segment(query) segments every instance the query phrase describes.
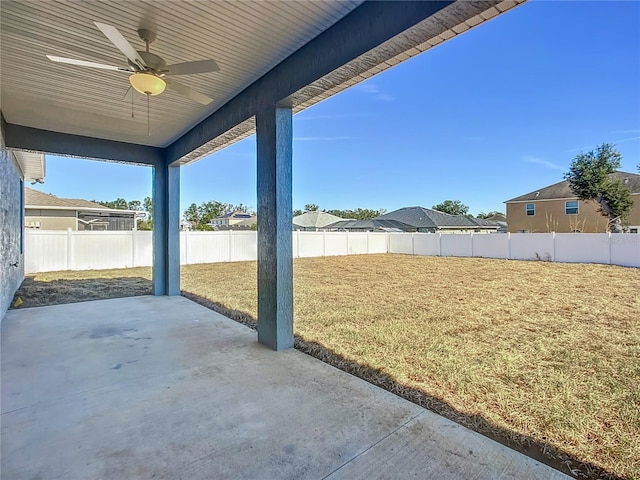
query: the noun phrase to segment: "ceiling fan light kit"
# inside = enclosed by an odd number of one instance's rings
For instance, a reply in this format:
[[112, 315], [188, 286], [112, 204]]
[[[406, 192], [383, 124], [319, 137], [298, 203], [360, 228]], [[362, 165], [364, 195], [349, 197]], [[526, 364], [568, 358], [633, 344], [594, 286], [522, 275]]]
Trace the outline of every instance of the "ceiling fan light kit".
[[155, 96], [163, 93], [167, 85], [163, 79], [150, 73], [135, 73], [129, 76], [129, 82], [134, 89], [140, 93], [151, 96]]
[[129, 82], [136, 91], [148, 97], [162, 94], [167, 89], [192, 100], [202, 105], [208, 105], [214, 100], [206, 95], [172, 79], [171, 76], [198, 74], [216, 72], [220, 70], [215, 60], [200, 60], [168, 65], [163, 58], [149, 51], [149, 46], [156, 38], [156, 32], [146, 29], [140, 29], [136, 32], [145, 45], [145, 50], [136, 50], [122, 34], [115, 27], [98, 22], [93, 22], [96, 26], [115, 47], [126, 57], [127, 67], [107, 65], [94, 62], [51, 55], [47, 55], [48, 59], [54, 62], [79, 66], [130, 73]]

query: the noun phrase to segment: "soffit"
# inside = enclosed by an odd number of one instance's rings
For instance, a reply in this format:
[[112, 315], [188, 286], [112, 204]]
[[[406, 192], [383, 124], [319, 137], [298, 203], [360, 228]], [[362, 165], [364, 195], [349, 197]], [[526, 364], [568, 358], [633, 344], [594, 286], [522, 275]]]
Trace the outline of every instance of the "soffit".
[[[526, 2], [528, 0], [493, 0], [477, 1], [457, 0], [428, 18], [322, 77], [292, 94], [290, 98], [294, 113], [298, 113], [383, 71], [439, 45], [508, 11]], [[255, 133], [255, 117], [250, 117], [224, 133], [194, 149], [177, 160], [177, 164], [186, 165], [192, 163], [212, 153], [227, 147]]]
[[45, 177], [45, 163], [44, 154], [24, 151], [14, 151], [13, 153], [22, 171], [24, 180], [29, 181], [42, 181]]
[[[361, 0], [297, 2], [283, 1], [256, 2], [126, 1], [30, 1], [12, 0], [0, 2], [0, 24], [1, 110], [8, 123], [47, 130], [144, 145], [164, 147], [216, 110], [291, 54], [335, 23], [360, 4]], [[148, 28], [157, 32], [157, 40], [151, 44], [151, 52], [162, 56], [169, 64], [213, 58], [220, 67], [220, 72], [174, 77], [178, 81], [213, 98], [211, 105], [203, 106], [170, 91], [150, 99], [151, 136], [147, 136], [147, 112], [145, 96], [134, 96], [133, 119], [131, 102], [123, 100], [129, 85], [126, 73], [54, 63], [45, 58], [47, 54], [126, 67], [126, 59], [94, 25], [95, 21], [115, 26], [136, 49], [144, 51], [144, 44], [137, 35], [137, 28]]]

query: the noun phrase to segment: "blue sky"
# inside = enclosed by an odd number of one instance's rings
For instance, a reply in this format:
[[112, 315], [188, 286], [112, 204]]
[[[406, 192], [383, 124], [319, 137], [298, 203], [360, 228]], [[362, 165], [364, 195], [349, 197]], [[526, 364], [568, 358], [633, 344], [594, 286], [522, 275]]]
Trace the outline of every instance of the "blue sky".
[[[471, 213], [504, 209], [503, 201], [561, 180], [574, 156], [603, 142], [614, 143], [623, 155], [622, 170], [635, 172], [640, 159], [640, 1], [617, 2], [533, 1], [379, 75], [294, 116], [294, 209], [313, 202], [326, 209], [385, 208], [390, 211], [405, 206], [419, 205], [429, 207], [447, 199], [457, 199], [470, 206]], [[255, 137], [251, 137], [181, 170], [181, 207], [210, 200], [256, 206]], [[48, 156], [46, 183], [35, 187], [62, 197], [140, 200], [151, 193], [151, 172], [148, 168]]]

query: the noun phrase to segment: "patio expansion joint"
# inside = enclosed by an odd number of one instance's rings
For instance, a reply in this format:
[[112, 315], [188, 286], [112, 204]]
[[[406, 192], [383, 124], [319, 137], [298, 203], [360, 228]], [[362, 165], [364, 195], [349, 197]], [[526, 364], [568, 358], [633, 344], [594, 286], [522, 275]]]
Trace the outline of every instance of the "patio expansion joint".
[[321, 479], [321, 480], [325, 480], [361, 456], [366, 453], [373, 448], [405, 427], [417, 418], [425, 413], [424, 409], [418, 413], [410, 418], [402, 424], [386, 435], [385, 435], [377, 441], [353, 457], [349, 459]]

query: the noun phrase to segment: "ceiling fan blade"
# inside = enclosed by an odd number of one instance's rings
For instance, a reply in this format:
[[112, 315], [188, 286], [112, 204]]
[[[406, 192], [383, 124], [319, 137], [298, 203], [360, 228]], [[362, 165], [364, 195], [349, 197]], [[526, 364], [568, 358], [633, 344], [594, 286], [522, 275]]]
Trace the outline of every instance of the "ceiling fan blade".
[[167, 66], [167, 75], [181, 75], [214, 72], [220, 71], [220, 69], [216, 62], [212, 60], [203, 60], [199, 61], [186, 62]]
[[49, 55], [46, 55], [48, 59], [54, 62], [74, 65], [83, 66], [102, 69], [108, 70], [128, 72], [131, 74], [132, 70], [126, 68], [86, 61], [68, 58]]
[[173, 81], [166, 80], [168, 88], [177, 93], [187, 97], [203, 105], [207, 105], [213, 101], [211, 98], [201, 93], [196, 91], [189, 87], [183, 84]]
[[147, 65], [139, 54], [116, 28], [112, 26], [97, 22], [93, 22], [111, 42], [132, 62], [140, 67], [140, 68], [145, 69]]

